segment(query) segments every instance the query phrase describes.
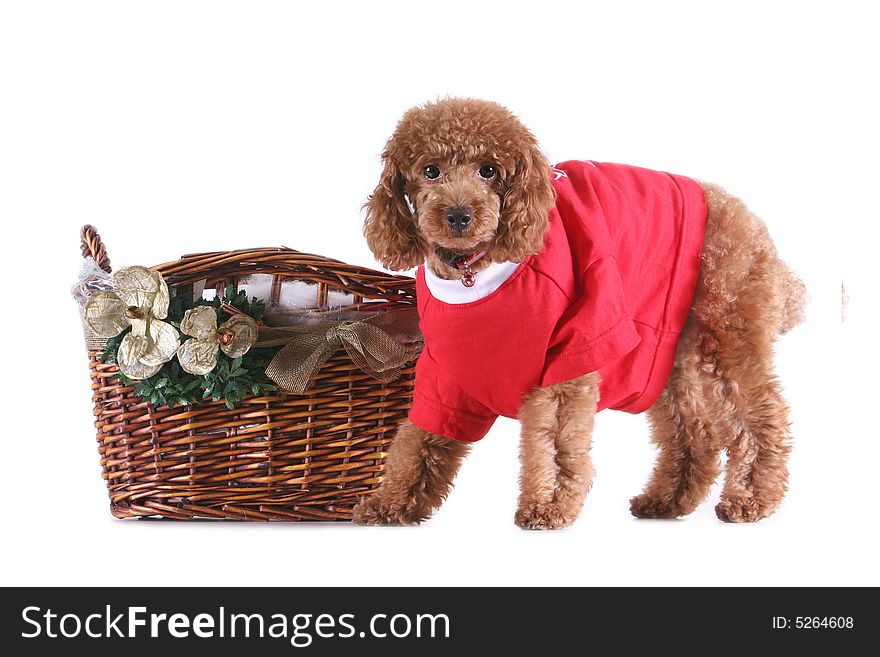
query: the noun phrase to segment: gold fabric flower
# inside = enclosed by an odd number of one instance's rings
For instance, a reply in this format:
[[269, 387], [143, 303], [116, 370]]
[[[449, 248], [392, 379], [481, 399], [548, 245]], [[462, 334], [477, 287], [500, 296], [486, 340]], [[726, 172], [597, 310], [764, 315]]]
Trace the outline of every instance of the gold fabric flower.
[[177, 330], [167, 322], [161, 321], [168, 316], [169, 291], [166, 283], [159, 273], [140, 266], [122, 268], [112, 275], [113, 292], [100, 292], [91, 296], [85, 306], [84, 315], [85, 322], [96, 335], [105, 338], [114, 337], [131, 325], [131, 331], [123, 339], [117, 351], [117, 364], [122, 374], [132, 379], [143, 379], [155, 375], [164, 363], [173, 358], [179, 345], [179, 336]]
[[192, 337], [184, 342], [177, 350], [177, 356], [182, 368], [187, 372], [194, 375], [205, 375], [216, 367], [218, 350], [222, 349], [225, 354], [231, 358], [236, 358], [247, 353], [256, 340], [258, 331], [257, 322], [245, 315], [235, 315], [218, 327], [216, 309], [210, 306], [201, 306], [187, 310], [180, 324], [181, 332]]

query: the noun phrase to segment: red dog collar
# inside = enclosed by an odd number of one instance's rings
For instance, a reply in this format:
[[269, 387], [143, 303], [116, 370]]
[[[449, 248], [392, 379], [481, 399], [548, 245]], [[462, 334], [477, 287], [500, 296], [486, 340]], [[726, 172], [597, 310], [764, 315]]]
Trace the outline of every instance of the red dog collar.
[[481, 251], [475, 254], [469, 256], [465, 254], [454, 254], [437, 249], [436, 253], [441, 262], [460, 270], [462, 274], [461, 282], [463, 286], [470, 288], [475, 284], [475, 273], [471, 271], [471, 266], [485, 256], [486, 250]]

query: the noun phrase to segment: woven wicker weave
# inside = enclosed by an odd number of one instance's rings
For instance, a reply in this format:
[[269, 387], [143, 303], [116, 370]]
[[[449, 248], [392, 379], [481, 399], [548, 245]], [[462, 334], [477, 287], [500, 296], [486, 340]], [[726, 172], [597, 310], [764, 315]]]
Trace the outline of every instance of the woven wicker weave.
[[[232, 411], [221, 401], [190, 407], [154, 407], [138, 398], [115, 377], [117, 367], [101, 363], [95, 348], [89, 351], [98, 445], [114, 517], [161, 517], [175, 519], [211, 518], [261, 521], [350, 520], [353, 504], [380, 484], [387, 449], [397, 425], [406, 417], [412, 398], [414, 362], [404, 369], [400, 378], [384, 385], [357, 369], [344, 350], [337, 351], [314, 378], [306, 394], [250, 397]], [[325, 308], [328, 291], [339, 290], [353, 295], [355, 308], [368, 301], [371, 309], [413, 306], [415, 281], [284, 248], [263, 248], [237, 251], [195, 254], [155, 267], [173, 289], [204, 280], [220, 292], [241, 277], [257, 273], [274, 275], [276, 282], [292, 279], [316, 283], [316, 309]], [[111, 271], [106, 250], [93, 226], [82, 228], [82, 255], [94, 257], [102, 270]]]

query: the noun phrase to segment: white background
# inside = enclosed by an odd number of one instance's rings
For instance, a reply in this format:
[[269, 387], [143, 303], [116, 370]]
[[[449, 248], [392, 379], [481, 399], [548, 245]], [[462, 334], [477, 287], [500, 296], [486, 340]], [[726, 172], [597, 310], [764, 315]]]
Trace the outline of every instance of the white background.
[[[0, 10], [0, 218], [4, 239], [2, 463], [2, 583], [95, 585], [574, 584], [636, 585], [879, 584], [875, 542], [878, 433], [872, 414], [877, 389], [871, 337], [876, 274], [872, 252], [877, 222], [877, 40], [869, 3], [695, 3], [443, 2], [8, 2]], [[515, 529], [517, 424], [502, 419], [464, 465], [452, 496], [434, 519], [418, 528], [117, 521], [110, 516], [94, 440], [87, 366], [75, 307], [67, 292], [79, 268], [78, 227], [93, 222], [106, 240], [114, 265], [159, 264], [187, 252], [282, 245], [375, 267], [361, 233], [361, 205], [379, 177], [379, 150], [407, 107], [448, 94], [496, 99], [512, 108], [537, 135], [551, 160], [590, 159], [642, 165], [718, 182], [742, 198], [766, 220], [783, 256], [806, 281], [812, 298], [807, 323], [779, 342], [778, 368], [794, 413], [790, 492], [776, 516], [753, 526], [725, 525], [713, 517], [718, 488], [697, 512], [681, 521], [636, 521], [628, 513], [628, 498], [641, 490], [654, 459], [643, 418], [605, 412], [597, 423], [594, 452], [598, 475], [581, 518], [569, 531], [533, 533]], [[841, 278], [851, 297], [846, 323], [841, 323]]]

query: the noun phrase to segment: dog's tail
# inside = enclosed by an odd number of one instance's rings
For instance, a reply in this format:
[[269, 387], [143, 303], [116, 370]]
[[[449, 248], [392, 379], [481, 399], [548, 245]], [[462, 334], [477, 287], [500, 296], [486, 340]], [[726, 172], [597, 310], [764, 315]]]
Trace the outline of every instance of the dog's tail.
[[777, 269], [780, 288], [783, 298], [781, 317], [778, 333], [782, 335], [803, 322], [808, 298], [806, 288], [802, 280], [788, 268], [785, 263], [779, 260]]

